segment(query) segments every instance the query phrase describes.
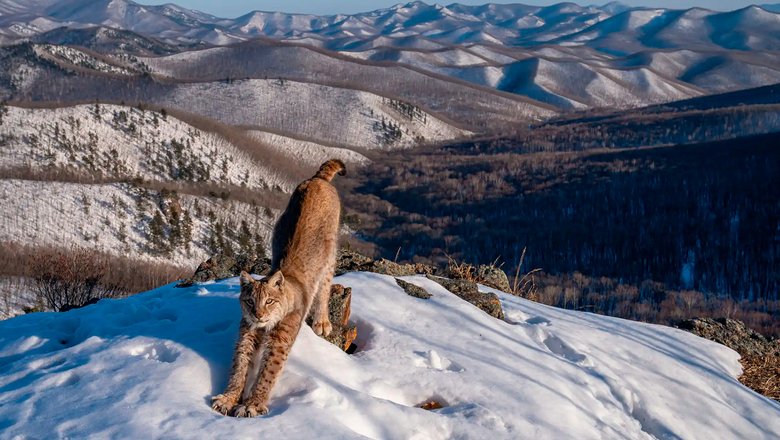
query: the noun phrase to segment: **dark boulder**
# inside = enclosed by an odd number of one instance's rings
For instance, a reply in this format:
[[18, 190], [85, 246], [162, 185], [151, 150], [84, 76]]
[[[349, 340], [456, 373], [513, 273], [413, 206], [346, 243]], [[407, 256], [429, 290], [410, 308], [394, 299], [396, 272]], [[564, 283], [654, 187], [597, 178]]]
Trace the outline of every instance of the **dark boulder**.
[[717, 342], [734, 350], [744, 356], [751, 355], [773, 355], [780, 356], [780, 341], [771, 341], [762, 335], [749, 328], [741, 321], [730, 319], [695, 318], [681, 321], [676, 324], [678, 328], [689, 331], [701, 337]]
[[477, 282], [490, 287], [506, 292], [510, 292], [511, 290], [507, 275], [503, 270], [498, 267], [490, 265], [480, 265], [477, 270]]
[[413, 297], [424, 299], [429, 299], [432, 295], [423, 288], [410, 283], [400, 279], [396, 278], [396, 282], [405, 292], [407, 294]]
[[504, 316], [503, 310], [499, 299], [494, 293], [480, 292], [476, 283], [465, 280], [453, 280], [427, 275], [427, 278], [438, 283], [446, 289], [460, 298], [474, 305], [495, 318], [503, 320]]
[[243, 271], [260, 275], [267, 275], [270, 270], [270, 260], [265, 258], [258, 258], [251, 256], [241, 255], [234, 257], [219, 254], [211, 257], [207, 260], [199, 265], [193, 276], [178, 283], [176, 287], [188, 287], [196, 283], [223, 279], [238, 276]]
[[350, 250], [340, 249], [337, 255], [336, 276], [349, 272], [355, 272], [362, 271], [394, 276], [408, 276], [420, 274], [436, 274], [438, 269], [434, 266], [421, 263], [401, 264], [385, 259], [374, 260], [371, 258]]

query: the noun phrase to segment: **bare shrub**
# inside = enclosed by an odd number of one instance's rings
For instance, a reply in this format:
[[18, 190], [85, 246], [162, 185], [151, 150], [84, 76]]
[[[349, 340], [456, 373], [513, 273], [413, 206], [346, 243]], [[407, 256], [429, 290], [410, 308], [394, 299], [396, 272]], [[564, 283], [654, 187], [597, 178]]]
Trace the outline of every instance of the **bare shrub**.
[[0, 243], [0, 277], [24, 277], [30, 285], [26, 287], [36, 296], [35, 300], [50, 309], [61, 310], [62, 305], [79, 306], [94, 298], [100, 298], [124, 296], [144, 291], [184, 278], [190, 274], [188, 269], [162, 263], [121, 257], [98, 251], [78, 247], [68, 248], [34, 247], [11, 242]]
[[110, 298], [118, 296], [122, 290], [108, 275], [108, 263], [106, 259], [95, 255], [86, 249], [73, 247], [67, 250], [54, 250], [37, 254], [32, 258], [30, 270], [33, 283], [33, 289], [38, 299], [49, 308], [57, 311], [83, 306], [102, 298]]

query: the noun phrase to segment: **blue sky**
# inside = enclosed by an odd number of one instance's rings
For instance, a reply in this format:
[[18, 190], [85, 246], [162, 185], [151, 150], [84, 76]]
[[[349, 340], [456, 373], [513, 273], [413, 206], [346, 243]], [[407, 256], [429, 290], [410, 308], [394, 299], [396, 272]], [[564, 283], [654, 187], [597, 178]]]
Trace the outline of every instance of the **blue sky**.
[[[254, 10], [292, 12], [299, 13], [322, 14], [349, 13], [361, 12], [390, 6], [399, 3], [404, 3], [409, 0], [253, 0], [224, 0], [220, 1], [206, 0], [136, 0], [141, 4], [150, 4], [174, 3], [181, 6], [206, 12], [220, 17], [233, 18]], [[626, 0], [620, 2], [634, 6], [650, 6], [672, 8], [686, 8], [694, 6], [699, 6], [717, 10], [734, 10], [756, 2], [740, 0]], [[539, 0], [515, 1], [510, 2], [498, 0], [492, 0], [495, 3], [520, 3], [538, 5], [547, 5], [557, 3], [562, 0], [552, 1]], [[437, 2], [443, 4], [457, 3], [468, 4], [481, 4], [491, 2], [490, 0], [477, 1], [463, 0], [449, 0]], [[587, 0], [575, 2], [582, 4], [606, 3], [610, 0], [597, 1]], [[427, 3], [437, 3], [433, 0], [426, 0]], [[780, 0], [767, 0], [767, 2], [776, 2]]]

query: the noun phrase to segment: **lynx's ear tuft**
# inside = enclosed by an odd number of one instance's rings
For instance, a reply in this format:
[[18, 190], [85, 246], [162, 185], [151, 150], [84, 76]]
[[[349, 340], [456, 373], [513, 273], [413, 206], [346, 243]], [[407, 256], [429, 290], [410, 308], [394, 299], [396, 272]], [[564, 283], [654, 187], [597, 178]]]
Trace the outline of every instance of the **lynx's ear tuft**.
[[268, 284], [275, 287], [280, 288], [284, 285], [284, 277], [281, 271], [277, 271], [272, 275], [268, 278]]
[[242, 286], [246, 286], [251, 285], [255, 283], [255, 281], [250, 274], [245, 271], [242, 271], [240, 275], [240, 285]]

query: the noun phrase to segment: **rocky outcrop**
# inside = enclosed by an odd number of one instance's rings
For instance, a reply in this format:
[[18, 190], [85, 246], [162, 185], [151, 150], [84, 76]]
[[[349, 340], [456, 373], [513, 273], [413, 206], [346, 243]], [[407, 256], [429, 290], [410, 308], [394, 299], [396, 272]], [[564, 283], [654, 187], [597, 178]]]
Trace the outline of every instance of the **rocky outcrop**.
[[270, 270], [270, 260], [266, 258], [258, 258], [250, 256], [242, 255], [234, 257], [219, 254], [211, 257], [207, 260], [199, 265], [193, 276], [178, 283], [176, 287], [189, 287], [195, 283], [216, 280], [238, 276], [243, 271], [260, 275], [266, 275]]
[[743, 322], [730, 319], [695, 318], [678, 322], [677, 327], [691, 332], [699, 336], [719, 343], [733, 349], [744, 356], [751, 355], [764, 355], [771, 354], [780, 356], [780, 341], [771, 341], [746, 326]]
[[464, 300], [471, 303], [495, 318], [503, 320], [504, 316], [500, 301], [496, 294], [485, 292], [480, 292], [476, 283], [465, 280], [452, 280], [435, 276], [427, 275], [427, 278], [436, 282], [452, 293]]
[[401, 264], [384, 259], [375, 260], [352, 251], [344, 249], [340, 249], [337, 256], [336, 276], [349, 272], [362, 271], [394, 276], [408, 276], [420, 274], [434, 274], [438, 271], [435, 266], [420, 263], [408, 264]]
[[743, 322], [730, 319], [695, 318], [682, 321], [677, 323], [677, 327], [691, 332], [699, 336], [722, 344], [736, 351], [742, 356], [740, 362], [743, 368], [743, 373], [739, 380], [745, 385], [764, 396], [780, 401], [780, 340], [770, 340], [747, 327]]
[[477, 282], [504, 292], [510, 292], [511, 290], [506, 273], [500, 268], [490, 265], [480, 265], [477, 270]]
[[373, 259], [353, 251], [341, 248], [343, 249], [338, 249], [335, 275], [338, 276], [348, 272], [363, 271], [362, 267], [365, 267], [373, 261]]
[[434, 399], [430, 399], [423, 402], [415, 406], [419, 408], [426, 410], [431, 411], [444, 408], [446, 405], [439, 401]]
[[432, 295], [423, 288], [410, 283], [400, 279], [396, 278], [396, 282], [405, 292], [407, 294], [413, 297], [424, 299], [429, 299]]

